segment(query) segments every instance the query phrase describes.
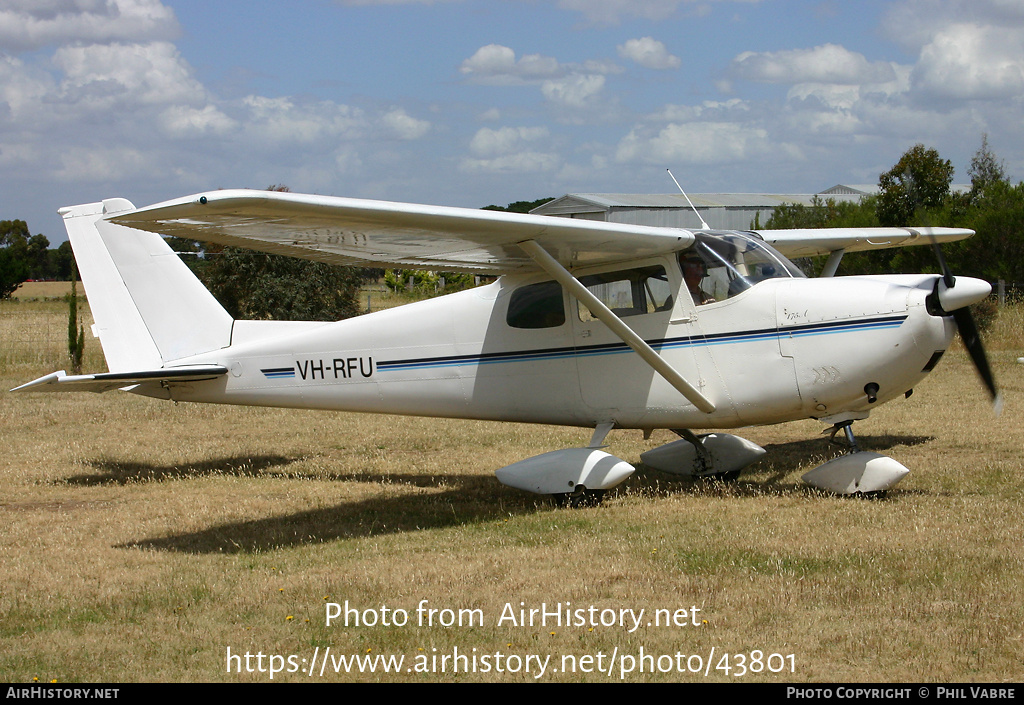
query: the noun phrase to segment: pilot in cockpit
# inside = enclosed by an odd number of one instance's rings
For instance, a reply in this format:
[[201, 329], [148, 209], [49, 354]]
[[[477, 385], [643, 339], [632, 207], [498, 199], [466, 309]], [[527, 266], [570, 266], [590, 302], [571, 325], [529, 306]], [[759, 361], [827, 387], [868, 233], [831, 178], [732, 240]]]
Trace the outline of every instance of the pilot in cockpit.
[[695, 305], [701, 305], [715, 302], [714, 298], [702, 290], [701, 283], [707, 275], [707, 266], [698, 254], [681, 254], [680, 261], [684, 281]]

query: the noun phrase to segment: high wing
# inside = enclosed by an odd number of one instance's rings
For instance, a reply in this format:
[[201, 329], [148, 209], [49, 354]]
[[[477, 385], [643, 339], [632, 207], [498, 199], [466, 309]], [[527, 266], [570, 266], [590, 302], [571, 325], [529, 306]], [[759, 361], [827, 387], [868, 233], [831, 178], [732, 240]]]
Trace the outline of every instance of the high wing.
[[[537, 261], [525, 253], [519, 243], [533, 240], [565, 267], [573, 268], [654, 256], [688, 248], [696, 240], [691, 230], [460, 208], [254, 190], [218, 190], [108, 215], [108, 221], [132, 228], [216, 244], [235, 246], [340, 265], [385, 266], [493, 274], [538, 271]], [[836, 265], [843, 252], [878, 249], [961, 240], [973, 235], [973, 230], [941, 227], [887, 228], [759, 230], [754, 232], [789, 258], [833, 254]]]
[[850, 252], [929, 244], [934, 240], [940, 243], [962, 240], [975, 235], [973, 230], [958, 228], [936, 227], [917, 227], [911, 228], [881, 227], [877, 228], [843, 228], [768, 230], [753, 231], [786, 256], [792, 258], [825, 255], [840, 251]]
[[540, 271], [536, 261], [517, 244], [533, 239], [565, 267], [602, 264], [662, 254], [687, 248], [695, 241], [690, 230], [653, 227], [493, 211], [252, 190], [220, 190], [190, 196], [110, 216], [109, 221], [132, 228], [216, 244], [234, 246], [342, 265], [385, 266], [494, 274]]

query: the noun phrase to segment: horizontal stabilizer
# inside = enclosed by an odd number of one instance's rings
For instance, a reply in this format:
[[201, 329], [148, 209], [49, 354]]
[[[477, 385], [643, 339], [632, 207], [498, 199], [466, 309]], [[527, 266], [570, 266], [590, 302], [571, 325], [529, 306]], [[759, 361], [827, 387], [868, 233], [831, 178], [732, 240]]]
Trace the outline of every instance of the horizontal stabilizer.
[[227, 368], [217, 365], [194, 365], [162, 369], [131, 372], [103, 373], [86, 375], [67, 375], [64, 370], [55, 372], [15, 388], [10, 391], [56, 392], [75, 391], [84, 391], [100, 393], [147, 382], [190, 382], [214, 379], [227, 373]]

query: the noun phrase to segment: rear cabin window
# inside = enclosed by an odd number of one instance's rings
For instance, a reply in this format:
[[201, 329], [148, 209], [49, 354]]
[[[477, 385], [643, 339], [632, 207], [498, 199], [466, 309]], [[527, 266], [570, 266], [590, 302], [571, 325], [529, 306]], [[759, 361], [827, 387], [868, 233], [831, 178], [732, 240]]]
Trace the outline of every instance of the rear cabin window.
[[[670, 310], [673, 303], [672, 294], [664, 267], [656, 265], [628, 270], [604, 273], [580, 277], [580, 282], [615, 314], [620, 317], [625, 317]], [[597, 319], [584, 304], [578, 302], [578, 313], [581, 321], [588, 322]]]
[[557, 282], [549, 281], [520, 287], [511, 294], [506, 320], [508, 325], [513, 328], [534, 329], [557, 327], [565, 323], [565, 310], [561, 286]]

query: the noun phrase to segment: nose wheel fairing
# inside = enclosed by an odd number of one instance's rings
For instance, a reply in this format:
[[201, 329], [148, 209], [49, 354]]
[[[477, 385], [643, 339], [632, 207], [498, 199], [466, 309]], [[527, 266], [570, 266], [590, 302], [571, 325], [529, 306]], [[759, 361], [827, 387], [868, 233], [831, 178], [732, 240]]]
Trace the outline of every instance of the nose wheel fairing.
[[806, 483], [819, 489], [839, 494], [875, 494], [887, 491], [909, 474], [909, 469], [893, 459], [874, 452], [860, 450], [855, 439], [852, 429], [854, 418], [837, 419], [829, 439], [835, 442], [835, 437], [841, 430], [844, 434], [850, 451], [825, 463], [804, 474], [801, 479]]
[[839, 494], [867, 494], [883, 492], [894, 486], [909, 473], [909, 469], [890, 457], [867, 451], [857, 451], [836, 458], [804, 474], [801, 479], [806, 483], [817, 488]]

